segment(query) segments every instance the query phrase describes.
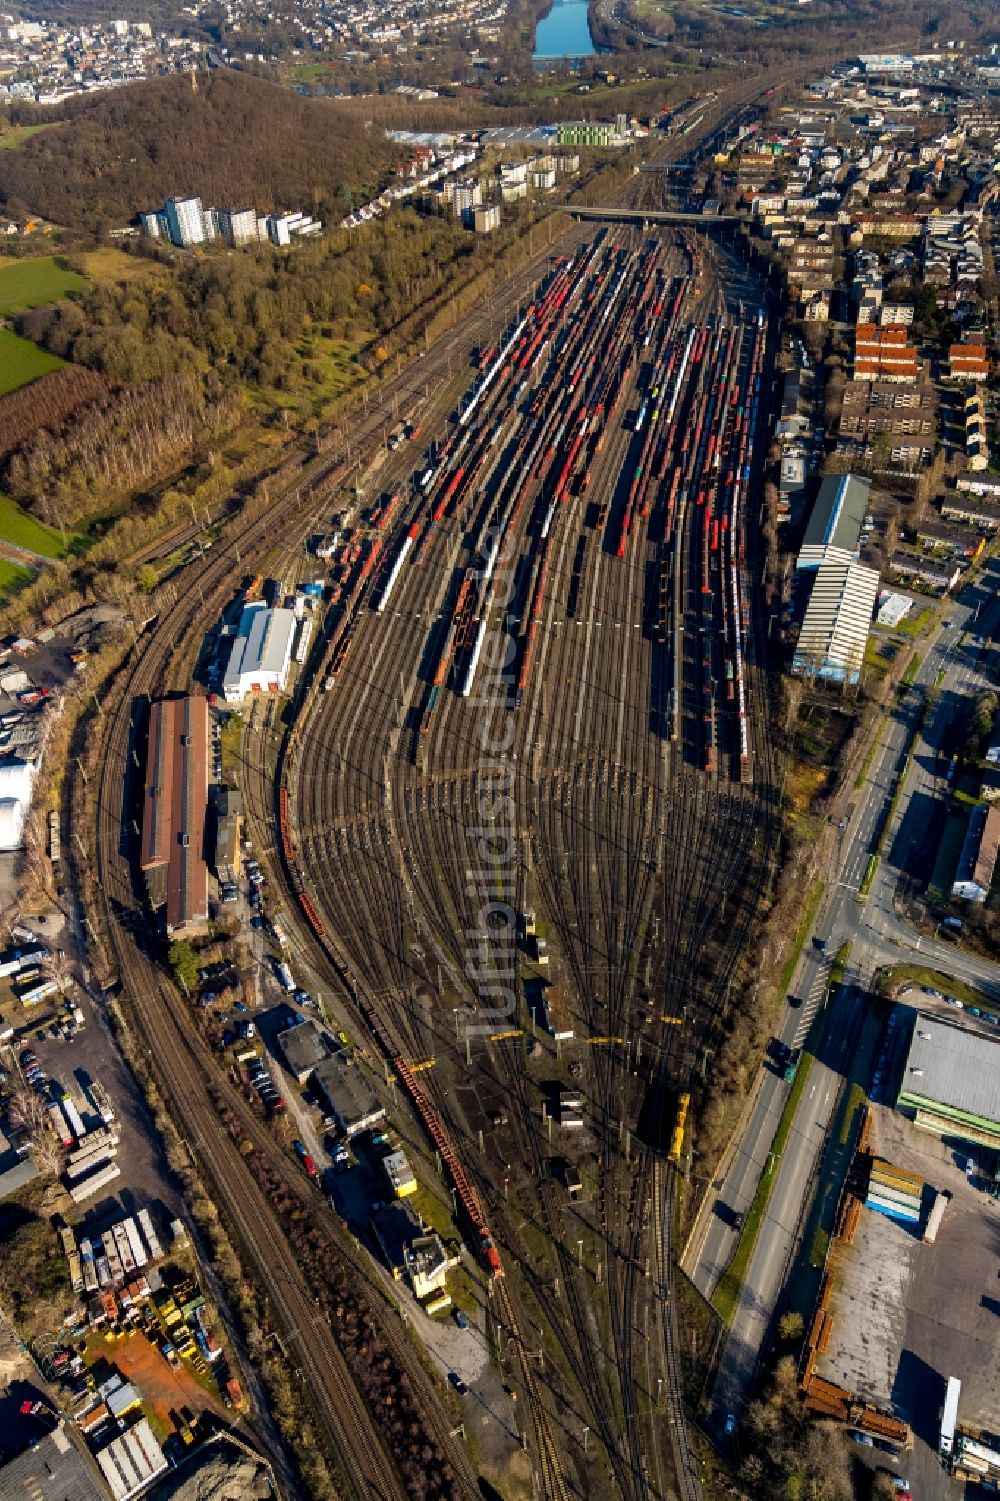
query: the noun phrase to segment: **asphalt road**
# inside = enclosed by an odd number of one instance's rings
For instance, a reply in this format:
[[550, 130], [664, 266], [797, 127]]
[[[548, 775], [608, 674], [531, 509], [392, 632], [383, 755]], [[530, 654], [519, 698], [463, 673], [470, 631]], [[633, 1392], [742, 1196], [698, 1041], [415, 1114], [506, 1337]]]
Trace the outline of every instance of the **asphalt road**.
[[[721, 1428], [727, 1414], [741, 1409], [796, 1245], [813, 1184], [813, 1174], [840, 1098], [863, 991], [876, 969], [889, 963], [910, 961], [935, 966], [1000, 998], [1000, 966], [918, 933], [893, 910], [896, 889], [907, 863], [925, 858], [920, 839], [933, 798], [942, 796], [938, 751], [959, 702], [987, 682], [980, 659], [981, 635], [997, 629], [1000, 563], [989, 562], [979, 583], [966, 589], [931, 636], [911, 689], [886, 718], [864, 788], [859, 791], [842, 837], [838, 869], [789, 992], [801, 1004], [786, 1007], [779, 1036], [790, 1046], [801, 1045], [825, 995], [829, 958], [847, 940], [852, 944], [850, 968], [827, 1028], [828, 1047], [813, 1066], [775, 1181], [722, 1359], [713, 1398], [713, 1415]], [[771, 1062], [764, 1062], [744, 1132], [716, 1184], [717, 1200], [698, 1225], [684, 1262], [698, 1289], [709, 1298], [737, 1247], [740, 1215], [750, 1207], [790, 1086]], [[860, 903], [857, 890], [880, 837], [928, 689], [940, 679], [938, 698], [917, 738], [868, 899]]]

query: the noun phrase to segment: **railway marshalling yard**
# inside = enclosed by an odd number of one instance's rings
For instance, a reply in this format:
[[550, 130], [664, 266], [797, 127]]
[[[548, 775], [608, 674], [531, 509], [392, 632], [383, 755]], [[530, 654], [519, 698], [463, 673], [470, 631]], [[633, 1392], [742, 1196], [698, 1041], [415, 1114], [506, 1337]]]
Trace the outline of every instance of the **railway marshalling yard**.
[[[245, 733], [243, 785], [256, 844], [300, 919], [295, 944], [353, 1037], [396, 1069], [392, 1112], [414, 1137], [429, 1131], [466, 1243], [477, 1257], [483, 1332], [519, 1397], [508, 1479], [528, 1495], [699, 1496], [699, 1470], [680, 1397], [685, 1338], [672, 1298], [676, 1180], [690, 1143], [675, 1126], [710, 1071], [713, 1036], [769, 870], [774, 781], [767, 726], [758, 540], [773, 331], [751, 284], [708, 238], [616, 227], [574, 231], [513, 308], [469, 320], [475, 367], [459, 381], [435, 354], [394, 406], [420, 433], [370, 464], [384, 428], [379, 412], [359, 425], [351, 469], [339, 458], [323, 468], [280, 544], [260, 529], [242, 548], [259, 571], [286, 581], [306, 568], [302, 542], [318, 530], [340, 530], [321, 625], [277, 734]], [[127, 988], [148, 987], [139, 1029], [169, 1028], [176, 1087], [191, 1104], [212, 1070], [178, 1003], [109, 913], [108, 930]], [[380, 1438], [359, 1417], [345, 1418], [345, 1373], [331, 1338], [320, 1355], [311, 1335], [305, 1377], [328, 1387], [324, 1420], [337, 1448], [363, 1452], [346, 1469], [359, 1495], [398, 1493]], [[126, 911], [135, 904], [130, 871], [111, 833], [131, 794], [108, 770], [102, 800], [105, 900]], [[459, 1494], [471, 1493], [472, 1475], [441, 1399], [401, 1344]], [[234, 1190], [222, 1204], [251, 1259], [285, 1258], [272, 1236], [257, 1248], [256, 1216]], [[186, 686], [165, 660], [145, 664], [133, 693]], [[296, 1330], [318, 1324], [288, 1277], [286, 1318]], [[231, 590], [235, 559], [220, 557], [209, 579], [219, 601]], [[324, 1232], [345, 1245], [338, 1218], [322, 1209]], [[268, 1154], [267, 1132], [249, 1115], [246, 1129]], [[404, 1062], [434, 1059], [417, 1083]], [[234, 1147], [226, 1171], [246, 1176]], [[211, 1174], [205, 1141], [193, 1151]]]

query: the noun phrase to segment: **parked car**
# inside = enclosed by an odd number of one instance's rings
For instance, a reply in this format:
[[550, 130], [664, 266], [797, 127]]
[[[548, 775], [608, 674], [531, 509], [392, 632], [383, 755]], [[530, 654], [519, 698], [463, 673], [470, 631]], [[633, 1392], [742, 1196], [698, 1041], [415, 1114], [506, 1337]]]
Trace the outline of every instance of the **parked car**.
[[467, 1394], [468, 1388], [466, 1384], [458, 1373], [452, 1370], [448, 1372], [447, 1380], [453, 1387], [459, 1396], [463, 1396]]

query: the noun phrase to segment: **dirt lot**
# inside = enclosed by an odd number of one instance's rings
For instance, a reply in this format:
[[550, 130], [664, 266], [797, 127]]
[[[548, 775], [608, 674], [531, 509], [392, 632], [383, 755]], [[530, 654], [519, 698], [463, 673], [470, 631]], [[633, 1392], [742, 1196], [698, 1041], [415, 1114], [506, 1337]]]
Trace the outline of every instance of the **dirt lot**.
[[100, 1360], [118, 1368], [125, 1378], [133, 1382], [142, 1396], [144, 1411], [157, 1438], [162, 1442], [177, 1426], [171, 1414], [188, 1405], [196, 1415], [208, 1409], [228, 1424], [229, 1416], [223, 1404], [215, 1398], [184, 1363], [173, 1368], [142, 1333], [134, 1332], [119, 1338], [94, 1335], [88, 1343], [87, 1361], [99, 1363], [97, 1373], [100, 1379]]

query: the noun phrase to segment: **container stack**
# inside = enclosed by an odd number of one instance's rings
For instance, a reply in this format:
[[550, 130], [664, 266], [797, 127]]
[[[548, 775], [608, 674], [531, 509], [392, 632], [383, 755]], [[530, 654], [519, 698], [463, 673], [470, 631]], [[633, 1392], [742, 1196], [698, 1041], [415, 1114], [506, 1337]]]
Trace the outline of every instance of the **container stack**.
[[920, 1222], [923, 1182], [917, 1175], [896, 1167], [880, 1158], [873, 1158], [866, 1200], [867, 1207], [905, 1224], [916, 1226]]

